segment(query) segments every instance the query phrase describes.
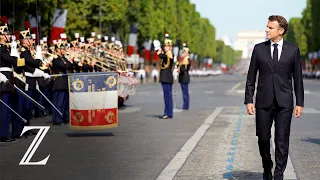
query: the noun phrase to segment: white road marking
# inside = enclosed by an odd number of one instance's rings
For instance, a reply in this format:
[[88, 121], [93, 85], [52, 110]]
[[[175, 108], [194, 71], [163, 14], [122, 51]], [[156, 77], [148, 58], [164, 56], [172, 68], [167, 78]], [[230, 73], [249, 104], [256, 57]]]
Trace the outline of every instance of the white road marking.
[[243, 89], [241, 90], [237, 90], [236, 93], [240, 94], [244, 94], [245, 92], [245, 90]]
[[174, 108], [173, 111], [174, 112], [178, 113], [182, 112], [182, 109]]
[[320, 114], [320, 111], [314, 108], [303, 108], [302, 113], [305, 114]]
[[222, 111], [223, 107], [217, 107], [213, 112], [204, 122], [196, 131], [191, 138], [187, 140], [187, 141], [180, 150], [173, 158], [170, 162], [159, 175], [156, 180], [172, 180], [176, 174], [180, 169], [190, 154], [206, 132], [220, 112]]
[[235, 91], [235, 89], [239, 87], [241, 84], [241, 82], [238, 82], [235, 86], [231, 88], [231, 91]]
[[[297, 177], [292, 163], [290, 155], [288, 155], [288, 158], [287, 165], [286, 169], [284, 173], [284, 179], [297, 180]], [[271, 129], [272, 135], [272, 139], [271, 137], [272, 146], [275, 153], [274, 133], [274, 124], [273, 122], [272, 131]]]
[[212, 91], [204, 91], [204, 94], [214, 94], [216, 92]]

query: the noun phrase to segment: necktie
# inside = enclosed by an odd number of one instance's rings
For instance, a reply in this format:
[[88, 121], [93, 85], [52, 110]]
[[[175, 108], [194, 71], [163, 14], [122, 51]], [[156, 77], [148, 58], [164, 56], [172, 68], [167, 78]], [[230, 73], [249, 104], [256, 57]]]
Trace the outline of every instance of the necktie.
[[274, 45], [273, 56], [273, 63], [275, 68], [278, 62], [278, 47], [277, 49], [278, 45], [279, 44], [272, 44]]

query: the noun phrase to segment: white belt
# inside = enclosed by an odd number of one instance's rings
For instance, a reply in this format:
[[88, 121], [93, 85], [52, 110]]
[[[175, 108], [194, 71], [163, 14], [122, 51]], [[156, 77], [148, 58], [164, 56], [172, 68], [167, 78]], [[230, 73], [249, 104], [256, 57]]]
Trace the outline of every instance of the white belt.
[[0, 67], [0, 72], [12, 72], [12, 68], [6, 67]]
[[33, 74], [29, 72], [25, 72], [25, 76], [28, 77], [33, 77]]

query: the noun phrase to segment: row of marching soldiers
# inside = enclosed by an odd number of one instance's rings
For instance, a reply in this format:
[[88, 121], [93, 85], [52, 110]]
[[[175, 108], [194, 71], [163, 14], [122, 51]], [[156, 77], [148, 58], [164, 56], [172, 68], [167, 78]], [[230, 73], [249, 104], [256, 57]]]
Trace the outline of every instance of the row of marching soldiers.
[[[41, 45], [35, 45], [35, 37], [31, 35], [30, 30], [19, 31], [19, 44], [14, 40], [10, 40], [15, 37], [9, 31], [7, 24], [0, 26], [0, 46], [1, 50], [0, 63], [0, 92], [1, 96], [0, 107], [0, 142], [13, 142], [18, 138], [26, 138], [31, 135], [35, 135], [37, 132], [29, 131], [21, 135], [24, 126], [30, 126], [30, 120], [36, 116], [40, 117], [47, 114], [52, 114], [52, 125], [60, 125], [69, 123], [69, 106], [68, 73], [74, 73], [100, 71], [118, 70], [116, 65], [109, 65], [104, 62], [97, 60], [100, 58], [94, 58], [93, 51], [98, 50], [94, 46], [99, 46], [100, 52], [107, 52], [121, 59], [122, 58], [122, 47], [121, 43], [115, 43], [113, 37], [111, 43], [104, 37], [105, 41], [99, 44], [95, 44], [92, 37], [85, 43], [82, 38], [80, 43], [78, 39], [67, 44], [66, 38], [62, 37], [63, 40], [54, 41], [54, 46], [48, 47], [45, 40], [41, 40]], [[106, 54], [100, 53], [99, 57], [104, 56]]]

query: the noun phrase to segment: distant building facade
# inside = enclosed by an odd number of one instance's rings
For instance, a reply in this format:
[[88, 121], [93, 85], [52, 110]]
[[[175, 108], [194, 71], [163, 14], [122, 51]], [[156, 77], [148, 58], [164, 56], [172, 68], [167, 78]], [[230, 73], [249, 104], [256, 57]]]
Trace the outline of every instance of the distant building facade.
[[266, 33], [263, 31], [246, 31], [242, 32], [239, 32], [237, 35], [237, 39], [234, 43], [233, 46], [235, 50], [241, 50], [242, 52], [242, 59], [250, 59], [251, 57], [254, 46], [254, 45], [265, 41], [266, 39]]

